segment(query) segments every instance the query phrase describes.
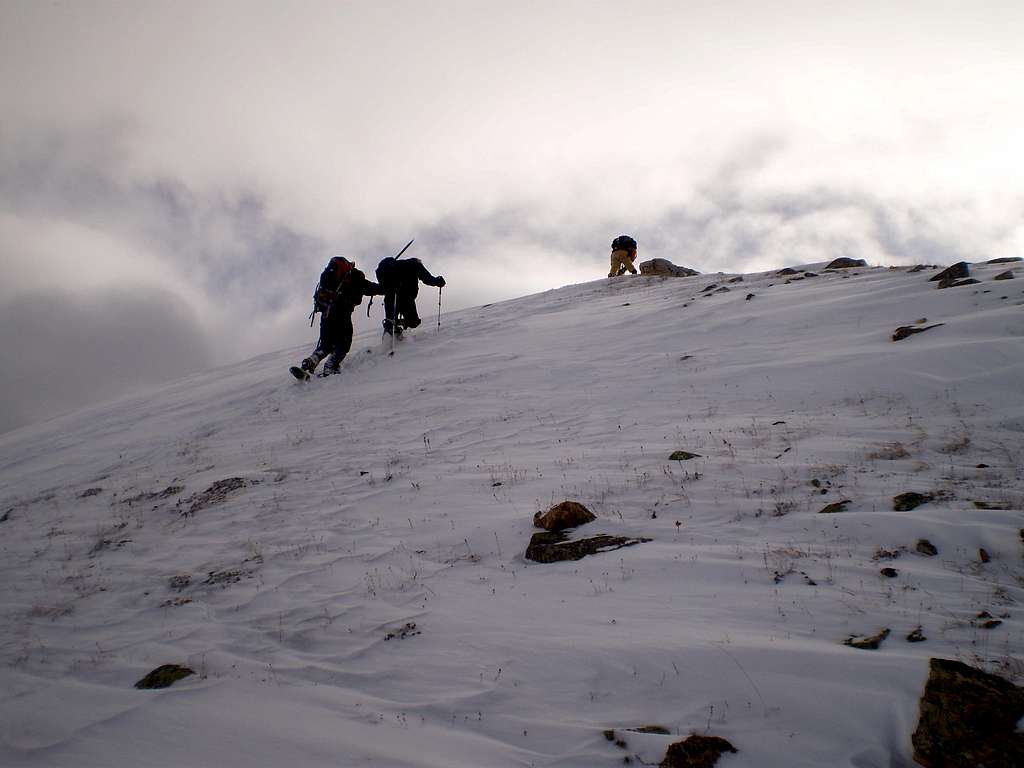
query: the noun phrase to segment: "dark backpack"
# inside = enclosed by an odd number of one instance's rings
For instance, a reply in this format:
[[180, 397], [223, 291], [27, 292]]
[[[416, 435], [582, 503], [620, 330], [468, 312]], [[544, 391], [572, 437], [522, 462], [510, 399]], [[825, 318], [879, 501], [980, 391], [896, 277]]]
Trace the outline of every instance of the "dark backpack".
[[[340, 256], [335, 256], [329, 262], [315, 288], [313, 294], [313, 308], [309, 318], [312, 327], [316, 313], [326, 313], [343, 286], [349, 283], [359, 271], [355, 269], [354, 263]], [[333, 289], [324, 285], [325, 280], [336, 285]]]
[[635, 239], [627, 235], [620, 235], [613, 240], [611, 245], [613, 250], [623, 250], [628, 251], [637, 249], [637, 243]]
[[383, 287], [388, 287], [393, 288], [397, 280], [397, 260], [393, 257], [386, 257], [380, 261], [375, 271], [375, 275], [379, 284]]

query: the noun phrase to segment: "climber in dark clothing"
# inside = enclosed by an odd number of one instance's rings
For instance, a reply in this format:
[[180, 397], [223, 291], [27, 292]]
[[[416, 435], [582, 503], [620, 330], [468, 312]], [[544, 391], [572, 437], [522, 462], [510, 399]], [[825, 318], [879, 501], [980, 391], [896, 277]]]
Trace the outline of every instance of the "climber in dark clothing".
[[433, 277], [417, 258], [399, 259], [388, 257], [381, 261], [376, 270], [376, 276], [384, 295], [385, 319], [383, 323], [385, 333], [400, 332], [405, 328], [414, 328], [421, 324], [415, 304], [419, 282], [439, 288], [444, 287], [446, 283], [442, 276]]
[[353, 336], [352, 314], [356, 306], [360, 305], [364, 296], [382, 295], [384, 291], [379, 285], [367, 280], [363, 272], [355, 268], [354, 263], [340, 256], [335, 256], [329, 263], [322, 273], [314, 295], [314, 313], [321, 312], [320, 335], [316, 348], [311, 355], [302, 361], [300, 369], [312, 375], [321, 359], [327, 358], [322, 375], [338, 373], [341, 362], [350, 349]]

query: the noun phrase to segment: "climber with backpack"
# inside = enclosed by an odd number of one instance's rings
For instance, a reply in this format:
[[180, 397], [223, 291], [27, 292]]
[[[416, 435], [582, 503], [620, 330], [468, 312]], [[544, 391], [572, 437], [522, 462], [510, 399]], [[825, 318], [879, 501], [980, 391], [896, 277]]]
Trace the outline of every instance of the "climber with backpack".
[[611, 245], [612, 249], [610, 260], [610, 269], [608, 277], [621, 275], [628, 271], [633, 274], [637, 274], [634, 264], [637, 253], [637, 241], [629, 235], [620, 235], [613, 240]]
[[421, 324], [415, 301], [418, 294], [418, 286], [420, 282], [433, 287], [443, 288], [446, 284], [444, 277], [431, 275], [418, 258], [400, 259], [396, 257], [387, 257], [380, 262], [375, 273], [377, 280], [384, 295], [385, 320], [383, 322], [384, 332], [388, 334], [400, 334], [404, 328], [415, 328]]
[[364, 273], [355, 267], [354, 263], [341, 256], [336, 256], [331, 259], [321, 275], [313, 296], [313, 310], [310, 315], [310, 325], [317, 313], [321, 314], [319, 339], [315, 350], [298, 366], [290, 369], [295, 378], [306, 379], [314, 373], [320, 361], [327, 358], [321, 376], [328, 376], [339, 372], [341, 362], [350, 349], [353, 337], [352, 314], [356, 306], [360, 305], [364, 296], [384, 295], [381, 286], [366, 279]]

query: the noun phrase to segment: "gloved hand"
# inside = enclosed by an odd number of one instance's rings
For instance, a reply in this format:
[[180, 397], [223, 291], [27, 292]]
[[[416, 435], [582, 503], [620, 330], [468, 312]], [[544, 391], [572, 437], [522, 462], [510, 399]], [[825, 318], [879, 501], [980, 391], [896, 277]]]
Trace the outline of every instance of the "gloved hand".
[[438, 287], [442, 287], [443, 288], [446, 284], [446, 282], [443, 276], [438, 276], [436, 279]]

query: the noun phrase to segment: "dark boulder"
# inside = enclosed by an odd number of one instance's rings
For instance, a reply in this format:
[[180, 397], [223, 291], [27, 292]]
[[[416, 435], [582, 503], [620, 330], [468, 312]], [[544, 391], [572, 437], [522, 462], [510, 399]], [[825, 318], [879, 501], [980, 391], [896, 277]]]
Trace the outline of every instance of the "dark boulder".
[[954, 264], [941, 271], [935, 275], [929, 278], [929, 281], [952, 281], [969, 277], [970, 275], [968, 264], [962, 261]]
[[893, 511], [909, 511], [933, 500], [934, 496], [931, 494], [921, 494], [914, 492], [906, 492], [893, 497]]
[[854, 259], [847, 257], [840, 257], [829, 263], [825, 268], [826, 270], [835, 269], [843, 269], [861, 267], [866, 267], [867, 265], [866, 261], [862, 259]]
[[1007, 270], [993, 277], [994, 280], [1009, 280], [1014, 278], [1014, 274], [1012, 270]]
[[929, 557], [936, 556], [938, 552], [937, 548], [931, 542], [926, 539], [919, 539], [916, 545], [916, 551], [919, 553]]
[[819, 512], [819, 514], [832, 514], [844, 512], [847, 506], [853, 502], [850, 500], [843, 500], [831, 503], [822, 508]]
[[157, 667], [136, 683], [134, 687], [140, 689], [157, 689], [169, 687], [179, 680], [196, 673], [192, 669], [175, 664], [166, 664]]
[[543, 528], [548, 531], [559, 531], [579, 526], [595, 520], [596, 516], [581, 503], [567, 500], [553, 506], [544, 513], [537, 512], [534, 517], [534, 524], [538, 527]]
[[912, 738], [915, 761], [926, 768], [943, 768], [947, 766], [984, 766], [988, 768], [1007, 768], [1024, 765], [1024, 733], [1017, 731], [1016, 725], [1024, 714], [1024, 690], [1001, 678], [954, 660], [931, 658], [929, 666], [930, 674], [919, 704], [919, 721]]
[[960, 280], [943, 280], [938, 283], [938, 288], [943, 289], [951, 287], [960, 287], [980, 283], [980, 281], [974, 278], [968, 278]]
[[578, 560], [586, 556], [614, 550], [648, 541], [651, 539], [613, 536], [602, 534], [588, 538], [569, 541], [566, 533], [560, 532], [534, 533], [525, 553], [526, 559], [544, 563]]
[[902, 326], [897, 328], [892, 335], [892, 341], [896, 342], [907, 338], [912, 335], [926, 331], [945, 324], [941, 323], [937, 323], [930, 325], [921, 327], [919, 326]]
[[701, 455], [682, 450], [676, 450], [669, 456], [669, 460], [682, 461], [701, 457]]
[[722, 737], [706, 736], [694, 734], [682, 741], [671, 744], [658, 768], [713, 768], [721, 755], [725, 753], [736, 753], [737, 749], [728, 741]]

